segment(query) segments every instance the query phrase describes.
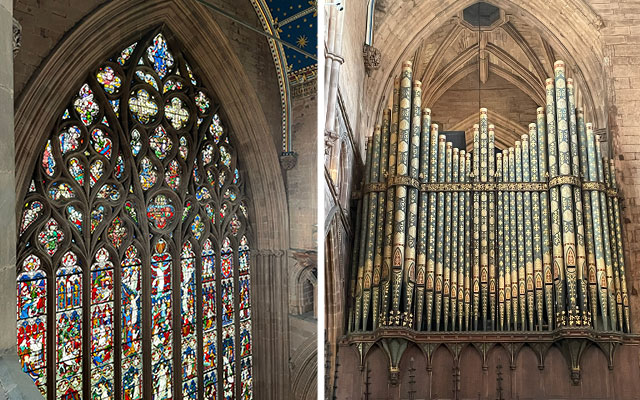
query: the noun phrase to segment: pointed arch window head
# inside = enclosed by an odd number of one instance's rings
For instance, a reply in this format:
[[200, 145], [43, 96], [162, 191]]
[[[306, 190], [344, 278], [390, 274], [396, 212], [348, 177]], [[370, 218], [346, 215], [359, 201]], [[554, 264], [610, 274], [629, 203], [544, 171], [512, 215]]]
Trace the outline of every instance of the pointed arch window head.
[[18, 354], [24, 369], [47, 399], [252, 399], [251, 294], [248, 219], [244, 185], [229, 131], [214, 96], [207, 91], [167, 32], [155, 32], [119, 51], [96, 67], [73, 95], [42, 148], [25, 198], [19, 229], [17, 294]]

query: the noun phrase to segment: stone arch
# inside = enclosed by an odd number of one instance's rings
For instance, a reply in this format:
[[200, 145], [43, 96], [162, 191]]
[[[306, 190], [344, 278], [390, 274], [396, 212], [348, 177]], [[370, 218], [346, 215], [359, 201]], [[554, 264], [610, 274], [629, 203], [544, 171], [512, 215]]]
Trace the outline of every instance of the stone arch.
[[[194, 62], [194, 66], [205, 85], [214, 93], [225, 111], [224, 117], [235, 133], [235, 145], [242, 150], [238, 155], [248, 182], [248, 194], [251, 199], [251, 230], [253, 234], [252, 271], [255, 278], [253, 291], [255, 316], [254, 367], [255, 390], [266, 398], [282, 398], [289, 390], [289, 377], [288, 354], [282, 350], [288, 348], [288, 340], [286, 298], [264, 301], [273, 298], [274, 282], [278, 291], [286, 291], [286, 260], [283, 249], [289, 248], [289, 230], [287, 198], [277, 151], [269, 134], [270, 127], [258, 97], [232, 45], [211, 14], [200, 5], [184, 0], [167, 1], [133, 0], [125, 2], [109, 2], [95, 10], [66, 35], [40, 67], [17, 101], [15, 111], [16, 197], [21, 204], [40, 150], [43, 146], [55, 120], [64, 110], [65, 102], [86, 78], [86, 73], [111, 54], [122, 44], [135, 41], [144, 33], [161, 24], [168, 28]], [[20, 207], [16, 207], [16, 220], [20, 219]], [[118, 41], [104, 41], [112, 37], [117, 37]]]
[[[290, 296], [290, 312], [294, 314], [303, 314], [312, 310], [316, 316], [317, 278], [317, 271], [316, 264], [302, 260], [298, 260], [293, 267], [293, 271], [290, 272], [291, 280], [291, 286], [292, 290]], [[311, 292], [308, 291], [308, 285], [311, 285]], [[310, 304], [312, 309], [307, 309]]]
[[303, 400], [312, 400], [316, 398], [317, 386], [317, 367], [318, 363], [317, 356], [317, 343], [315, 337], [307, 341], [297, 348], [294, 356], [292, 362], [295, 372], [292, 378], [291, 386], [296, 399]]
[[[257, 97], [230, 43], [211, 15], [200, 7], [185, 1], [160, 1], [136, 0], [125, 4], [109, 3], [90, 15], [61, 42], [26, 88], [17, 103], [15, 117], [16, 153], [16, 190], [18, 199], [22, 199], [38, 152], [43, 145], [54, 119], [64, 110], [64, 102], [85, 78], [86, 73], [98, 61], [106, 58], [122, 43], [135, 40], [139, 35], [162, 22], [173, 32], [197, 65], [208, 66], [199, 72], [205, 82], [217, 96], [224, 107], [227, 119], [236, 133], [236, 140], [244, 153], [240, 157], [249, 177], [251, 194], [255, 204], [265, 203], [263, 207], [254, 207], [257, 248], [288, 248], [287, 213], [280, 207], [286, 203], [286, 195], [276, 150], [264, 133], [269, 127]], [[105, 42], [104, 38], [118, 33], [119, 42]], [[213, 53], [206, 49], [217, 49]], [[84, 56], [77, 58], [78, 52]]]
[[[606, 108], [604, 103], [593, 105], [593, 99], [606, 96], [606, 82], [602, 77], [604, 72], [603, 55], [599, 30], [603, 24], [601, 19], [584, 0], [552, 0], [548, 2], [517, 2], [510, 0], [494, 0], [490, 2], [510, 14], [516, 15], [530, 25], [540, 27], [542, 36], [567, 62], [575, 67], [574, 73], [577, 85], [583, 87], [585, 98], [585, 105], [592, 104], [587, 114], [597, 127], [603, 127], [606, 122]], [[365, 131], [371, 130], [385, 106], [393, 84], [393, 78], [405, 59], [410, 59], [419, 44], [419, 39], [433, 34], [441, 24], [453, 17], [461, 10], [475, 2], [475, 0], [421, 1], [415, 5], [398, 2], [390, 2], [387, 6], [385, 18], [381, 18], [377, 21], [376, 46], [381, 52], [382, 56], [381, 68], [365, 79], [365, 114], [361, 122], [361, 128]], [[408, 19], [415, 22], [407, 25]]]

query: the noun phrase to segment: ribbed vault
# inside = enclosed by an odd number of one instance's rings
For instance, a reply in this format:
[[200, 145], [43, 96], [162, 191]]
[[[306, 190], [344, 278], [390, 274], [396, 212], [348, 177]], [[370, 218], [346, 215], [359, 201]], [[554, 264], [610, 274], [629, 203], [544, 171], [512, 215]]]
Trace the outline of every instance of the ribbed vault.
[[[393, 83], [394, 74], [405, 60], [413, 60], [414, 78], [422, 81], [424, 106], [434, 109], [434, 121], [443, 120], [436, 110], [449, 108], [444, 100], [453, 90], [459, 98], [480, 99], [478, 107], [487, 107], [490, 112], [490, 122], [496, 124], [496, 142], [513, 143], [516, 137], [526, 132], [528, 123], [535, 121], [535, 107], [544, 104], [544, 80], [552, 75], [553, 62], [558, 59], [564, 60], [580, 91], [577, 95], [577, 104], [585, 109], [586, 118], [597, 127], [606, 127], [605, 105], [602, 99], [606, 98], [606, 85], [603, 78], [602, 49], [598, 46], [600, 19], [583, 0], [536, 2], [519, 2], [504, 0], [494, 0], [490, 3], [499, 8], [499, 17], [488, 26], [478, 27], [464, 20], [463, 9], [477, 2], [472, 0], [458, 1], [423, 1], [411, 7], [401, 2], [383, 1], [376, 5], [375, 47], [381, 50], [382, 56], [381, 68], [373, 73], [365, 82], [366, 100], [372, 102], [362, 123], [365, 132], [370, 132], [373, 125], [377, 123], [382, 111], [389, 104], [388, 94]], [[506, 115], [498, 111], [499, 107], [491, 103], [488, 93], [496, 79], [500, 81], [501, 91], [508, 90], [531, 100], [521, 116]], [[477, 117], [477, 113], [446, 122], [441, 130], [469, 130]], [[466, 83], [466, 91], [461, 88], [462, 83]]]

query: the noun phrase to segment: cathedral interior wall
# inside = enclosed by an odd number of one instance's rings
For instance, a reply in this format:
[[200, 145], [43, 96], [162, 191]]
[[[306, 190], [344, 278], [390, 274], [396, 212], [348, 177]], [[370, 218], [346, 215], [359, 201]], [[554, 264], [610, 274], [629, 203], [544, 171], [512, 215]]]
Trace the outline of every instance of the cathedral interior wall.
[[[3, 131], [12, 136], [14, 108], [18, 111], [24, 102], [45, 104], [39, 110], [41, 120], [55, 118], [57, 102], [66, 102], [67, 93], [50, 104], [28, 92], [43, 70], [53, 78], [41, 85], [40, 93], [77, 90], [76, 84], [66, 82], [58, 88], [60, 76], [66, 74], [78, 81], [103, 58], [93, 57], [125, 44], [132, 30], [166, 23], [185, 45], [185, 52], [197, 60], [207, 60], [195, 72], [212, 82], [210, 89], [216, 94], [235, 129], [235, 145], [249, 181], [247, 192], [252, 199], [252, 228], [257, 240], [252, 246], [254, 319], [255, 389], [264, 398], [285, 398], [295, 391], [299, 398], [315, 397], [316, 366], [315, 321], [312, 317], [297, 324], [289, 324], [289, 268], [293, 268], [292, 245], [305, 254], [315, 249], [315, 193], [312, 189], [315, 179], [315, 137], [316, 115], [314, 95], [297, 102], [296, 111], [305, 115], [291, 115], [294, 141], [292, 150], [301, 155], [297, 167], [286, 172], [278, 160], [282, 147], [282, 117], [280, 89], [268, 41], [262, 36], [221, 15], [205, 9], [194, 2], [170, 1], [154, 2], [136, 28], [132, 28], [133, 18], [145, 6], [139, 1], [125, 3], [133, 10], [129, 16], [124, 8], [118, 18], [125, 26], [108, 31], [96, 46], [96, 36], [86, 39], [95, 45], [90, 51], [70, 50], [65, 46], [77, 39], [77, 32], [98, 31], [114, 23], [104, 15], [104, 10], [123, 7], [123, 3], [82, 2], [82, 7], [71, 7], [73, 2], [16, 1], [13, 15], [22, 26], [23, 38], [21, 49], [14, 61], [15, 71], [3, 69], [0, 73], [0, 97], [6, 127]], [[3, 315], [8, 320], [15, 320], [15, 231], [15, 199], [11, 190], [0, 193], [0, 204], [5, 205], [4, 224], [10, 227], [1, 244], [2, 266], [7, 275]], [[19, 152], [16, 161], [20, 166], [31, 164], [39, 147], [30, 143], [41, 141], [36, 131], [50, 132], [47, 123], [36, 124], [37, 130], [25, 128], [34, 121], [26, 119], [16, 129], [16, 139], [26, 148]], [[250, 1], [237, 2], [225, 0], [215, 3], [244, 22], [259, 28], [261, 24]], [[16, 171], [13, 162], [13, 147], [5, 146], [3, 139], [0, 155], [7, 154], [0, 163], [0, 177], [3, 187], [14, 187], [14, 175], [27, 176], [31, 171]], [[3, 59], [12, 58], [10, 24], [12, 14], [11, 3], [3, 0], [1, 11], [9, 22], [2, 23]], [[7, 324], [2, 346], [11, 355], [15, 354], [15, 324]], [[52, 71], [51, 64], [64, 63], [56, 58], [58, 54], [71, 51], [80, 58], [67, 57], [75, 66]], [[97, 13], [108, 20], [89, 28], [85, 22]], [[290, 343], [290, 331], [306, 335], [306, 341], [299, 335]], [[12, 72], [16, 72], [15, 97], [10, 96], [13, 91]], [[220, 48], [220, 56], [204, 47]], [[207, 38], [197, 39], [202, 32], [210, 32]], [[237, 91], [238, 82], [244, 82], [245, 86]], [[295, 224], [289, 224], [289, 217], [296, 217]], [[289, 244], [289, 238], [296, 236], [295, 244]], [[14, 144], [13, 138], [7, 138], [6, 143]], [[3, 369], [0, 381], [5, 384]], [[296, 209], [289, 213], [292, 203]], [[19, 372], [16, 379], [26, 375]], [[13, 357], [13, 368], [18, 358]]]
[[[640, 8], [636, 2], [599, 0], [556, 2], [525, 1], [496, 3], [510, 14], [528, 21], [556, 47], [557, 56], [575, 61], [574, 73], [581, 78], [595, 104], [586, 114], [604, 136], [603, 146], [614, 159], [624, 207], [623, 216], [625, 250], [633, 334], [640, 332], [640, 298], [638, 294], [640, 283], [640, 131]], [[635, 345], [618, 345], [612, 360], [596, 345], [589, 346], [582, 355], [580, 384], [572, 385], [567, 362], [559, 347], [554, 346], [542, 352], [526, 344], [513, 361], [509, 347], [497, 346], [488, 352], [484, 364], [480, 353], [468, 346], [456, 361], [448, 348], [441, 346], [428, 359], [417, 346], [410, 344], [400, 363], [398, 377], [390, 373], [389, 359], [381, 346], [374, 345], [363, 359], [355, 346], [344, 343], [338, 346], [329, 387], [338, 399], [356, 399], [368, 393], [368, 399], [409, 399], [410, 364], [405, 357], [413, 357], [416, 379], [414, 398], [451, 398], [453, 389], [453, 366], [460, 365], [460, 398], [496, 398], [498, 365], [500, 366], [504, 398], [582, 398], [629, 399], [637, 397], [637, 386], [639, 347]], [[381, 51], [380, 68], [364, 79], [362, 90], [354, 79], [340, 79], [340, 92], [344, 98], [360, 92], [360, 104], [345, 100], [343, 113], [352, 127], [356, 143], [364, 143], [376, 124], [380, 123], [383, 108], [388, 106], [394, 77], [399, 73], [401, 62], [415, 57], [418, 52], [436, 48], [428, 40], [438, 42], [444, 33], [437, 28], [447, 24], [450, 17], [473, 2], [427, 2], [419, 4], [376, 1], [374, 46]], [[535, 120], [535, 107], [539, 104], [509, 82], [492, 77], [491, 73], [482, 93], [483, 105], [520, 126], [517, 136], [526, 132], [527, 124]], [[476, 72], [449, 88], [434, 104], [422, 104], [432, 108], [433, 120], [447, 130], [478, 110], [478, 76]], [[356, 56], [366, 33], [351, 23], [347, 9], [345, 16], [343, 51], [346, 59], [340, 73], [358, 71], [363, 62]], [[349, 280], [351, 259], [345, 263], [336, 257], [327, 258], [327, 276], [345, 276]], [[350, 286], [344, 293], [332, 297], [346, 306], [327, 303], [327, 313], [348, 314]], [[338, 240], [337, 232], [330, 231], [327, 239], [332, 245], [332, 252], [351, 254], [351, 240]], [[357, 192], [361, 178], [352, 178], [351, 189]], [[551, 68], [542, 60], [543, 69]], [[364, 145], [357, 150], [363, 155]]]

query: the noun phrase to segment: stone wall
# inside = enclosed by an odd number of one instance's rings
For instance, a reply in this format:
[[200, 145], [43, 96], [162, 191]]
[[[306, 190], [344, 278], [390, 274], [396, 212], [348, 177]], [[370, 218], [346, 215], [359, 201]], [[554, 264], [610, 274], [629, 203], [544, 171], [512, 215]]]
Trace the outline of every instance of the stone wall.
[[627, 266], [627, 281], [630, 298], [633, 332], [640, 333], [640, 298], [638, 292], [640, 288], [640, 74], [640, 4], [634, 1], [614, 1], [590, 0], [589, 5], [603, 18], [604, 26], [600, 31], [603, 49], [606, 55], [605, 62], [609, 87], [609, 129], [613, 143], [613, 152], [625, 208], [623, 212], [625, 245]]
[[[37, 69], [56, 47], [62, 38], [86, 17], [99, 9], [106, 2], [102, 0], [90, 0], [84, 1], [62, 0], [51, 1], [39, 0], [15, 0], [14, 17], [23, 25], [23, 40], [22, 48], [15, 60], [15, 91], [17, 100]], [[211, 10], [211, 15], [224, 31], [228, 39], [233, 45], [244, 68], [260, 98], [261, 105], [269, 122], [269, 134], [273, 136], [274, 145], [280, 152], [282, 147], [281, 108], [279, 97], [279, 88], [277, 79], [265, 79], [275, 76], [275, 68], [268, 43], [266, 38]], [[220, 8], [253, 26], [260, 27], [260, 22], [254, 9], [249, 0], [238, 1], [224, 0], [214, 2]], [[118, 49], [130, 43], [123, 43], [116, 37], [112, 37], [111, 47]]]
[[[344, 106], [344, 111], [345, 118], [352, 127], [358, 126], [358, 122], [364, 112], [362, 98], [364, 94], [363, 89], [364, 79], [366, 75], [362, 56], [366, 25], [366, 1], [348, 2], [343, 12], [345, 13], [342, 34], [342, 48], [341, 55], [345, 59], [340, 71], [339, 90]], [[354, 136], [357, 148], [362, 152], [366, 141], [362, 139], [374, 132], [358, 132]]]
[[[470, 116], [476, 116], [474, 124], [479, 122], [477, 117], [480, 107], [485, 107], [492, 113], [496, 113], [521, 127], [523, 133], [527, 133], [526, 128], [528, 124], [536, 121], [536, 103], [522, 91], [506, 80], [494, 74], [490, 74], [488, 81], [480, 86], [480, 92], [478, 92], [478, 75], [472, 73], [454, 85], [431, 106], [433, 123], [438, 123], [441, 131], [448, 131]], [[472, 126], [464, 126], [462, 130], [469, 130]], [[468, 137], [468, 142], [472, 141], [473, 137]], [[490, 119], [489, 123], [496, 123]]]

